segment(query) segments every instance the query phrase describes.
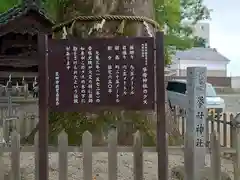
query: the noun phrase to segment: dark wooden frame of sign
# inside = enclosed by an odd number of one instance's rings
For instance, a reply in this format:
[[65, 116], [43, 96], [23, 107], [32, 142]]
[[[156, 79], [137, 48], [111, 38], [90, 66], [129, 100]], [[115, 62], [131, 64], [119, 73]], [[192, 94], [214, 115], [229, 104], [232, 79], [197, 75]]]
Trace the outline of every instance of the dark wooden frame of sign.
[[164, 41], [163, 32], [157, 32], [156, 34], [155, 43], [156, 47], [155, 52], [155, 64], [156, 68], [155, 73], [155, 80], [156, 78], [155, 87], [156, 108], [157, 118], [157, 142], [158, 164], [158, 180], [167, 180], [168, 178], [168, 154], [167, 150], [168, 146], [166, 136], [166, 128], [165, 107], [165, 80], [164, 75], [165, 77], [164, 71], [165, 67], [164, 52]]
[[38, 43], [39, 63], [39, 67], [38, 71], [39, 75], [39, 124], [39, 133], [38, 138], [39, 136], [38, 145], [38, 154], [39, 152], [38, 166], [39, 170], [38, 171], [38, 179], [41, 180], [48, 180], [49, 175], [48, 158], [48, 130], [49, 126], [48, 115], [48, 97], [49, 91], [48, 70], [48, 36], [44, 34], [39, 34], [38, 37]]
[[[48, 36], [44, 34], [39, 34], [38, 39], [39, 65], [39, 118], [39, 141], [38, 145], [39, 159], [38, 163], [39, 167], [38, 174], [38, 180], [48, 180], [49, 173], [48, 170], [48, 97], [49, 93], [48, 70]], [[156, 108], [157, 116], [157, 143], [158, 165], [158, 180], [167, 180], [168, 176], [168, 167], [166, 131], [165, 108], [165, 96], [164, 73], [164, 55], [163, 32], [156, 32], [155, 45], [155, 92]]]

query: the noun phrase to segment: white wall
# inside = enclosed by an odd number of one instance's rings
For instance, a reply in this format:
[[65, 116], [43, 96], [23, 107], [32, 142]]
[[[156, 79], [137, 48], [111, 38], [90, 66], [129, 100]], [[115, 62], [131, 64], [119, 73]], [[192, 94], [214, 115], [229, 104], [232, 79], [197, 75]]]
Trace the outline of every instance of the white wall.
[[240, 76], [235, 76], [237, 77], [231, 77], [231, 82], [232, 88], [240, 88]]
[[202, 67], [207, 67], [208, 70], [227, 70], [227, 64], [226, 62], [212, 61], [208, 61], [198, 60], [200, 61], [194, 60], [180, 60], [180, 63], [179, 68], [183, 70], [187, 69], [187, 67], [199, 66]]

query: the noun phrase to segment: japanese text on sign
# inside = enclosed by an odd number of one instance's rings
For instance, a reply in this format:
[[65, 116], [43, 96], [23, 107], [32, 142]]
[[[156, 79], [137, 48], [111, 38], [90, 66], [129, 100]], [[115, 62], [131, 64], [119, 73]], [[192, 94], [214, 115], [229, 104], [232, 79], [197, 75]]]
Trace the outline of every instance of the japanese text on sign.
[[[53, 92], [51, 85], [50, 92], [50, 107], [56, 110], [73, 111], [89, 106], [95, 106], [98, 104], [102, 106], [111, 106], [122, 107], [128, 109], [154, 109], [154, 43], [153, 38], [146, 37], [144, 38], [127, 38], [111, 39], [83, 40], [77, 44], [68, 40], [61, 44], [59, 40], [53, 40], [49, 41], [49, 47], [51, 50], [49, 53], [49, 57], [52, 61], [49, 61], [49, 74], [51, 83], [49, 84], [54, 86], [55, 90]], [[61, 76], [61, 82], [56, 80]], [[101, 44], [105, 44], [106, 46], [101, 46]], [[65, 52], [62, 54], [58, 52]], [[58, 75], [56, 78], [56, 72]]]
[[86, 60], [85, 53], [85, 49], [84, 47], [80, 47], [80, 100], [81, 98], [80, 102], [83, 104], [87, 103], [86, 102], [86, 79], [85, 81], [86, 77], [86, 73], [85, 60]]
[[196, 68], [192, 67], [189, 71], [188, 78], [188, 85], [187, 90], [189, 94], [189, 109], [190, 107], [189, 113], [193, 115], [190, 119], [193, 119], [193, 123], [195, 131], [194, 141], [196, 147], [205, 147], [205, 129], [206, 109], [206, 73], [204, 68]]
[[197, 73], [196, 82], [195, 86], [196, 86], [196, 124], [195, 123], [196, 129], [196, 146], [199, 147], [205, 147], [206, 143], [205, 142], [205, 130], [204, 128], [206, 116], [206, 105], [205, 107], [206, 101], [206, 74], [204, 70], [202, 69], [200, 69]]

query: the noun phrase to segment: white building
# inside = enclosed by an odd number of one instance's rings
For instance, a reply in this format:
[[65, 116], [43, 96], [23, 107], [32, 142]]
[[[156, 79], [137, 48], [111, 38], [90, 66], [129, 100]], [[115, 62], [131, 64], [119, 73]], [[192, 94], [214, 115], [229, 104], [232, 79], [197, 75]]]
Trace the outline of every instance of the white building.
[[199, 66], [202, 67], [207, 67], [207, 75], [210, 76], [219, 77], [223, 77], [227, 76], [227, 65], [231, 61], [219, 53], [216, 49], [210, 48], [206, 48], [196, 47], [198, 48], [193, 48], [188, 50], [182, 51], [177, 51], [175, 56], [173, 58], [172, 62], [171, 69], [176, 70], [178, 76], [186, 76], [187, 71], [187, 67]]
[[206, 40], [206, 43], [207, 47], [210, 46], [210, 27], [209, 23], [201, 22], [199, 23], [197, 23], [193, 28], [193, 35], [196, 36], [200, 37]]

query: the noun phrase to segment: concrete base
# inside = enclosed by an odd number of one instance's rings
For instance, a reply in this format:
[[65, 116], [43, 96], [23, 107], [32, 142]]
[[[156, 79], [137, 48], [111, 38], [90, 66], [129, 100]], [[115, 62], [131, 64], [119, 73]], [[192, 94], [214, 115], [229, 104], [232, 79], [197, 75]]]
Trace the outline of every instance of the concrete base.
[[[183, 180], [186, 179], [185, 176], [185, 170], [184, 166], [177, 166], [173, 168], [172, 168], [171, 172], [171, 176], [179, 180]], [[203, 176], [199, 178], [202, 180], [211, 180], [211, 168], [209, 167], [205, 167], [200, 174]], [[221, 172], [221, 180], [231, 180], [230, 176], [225, 172]]]

